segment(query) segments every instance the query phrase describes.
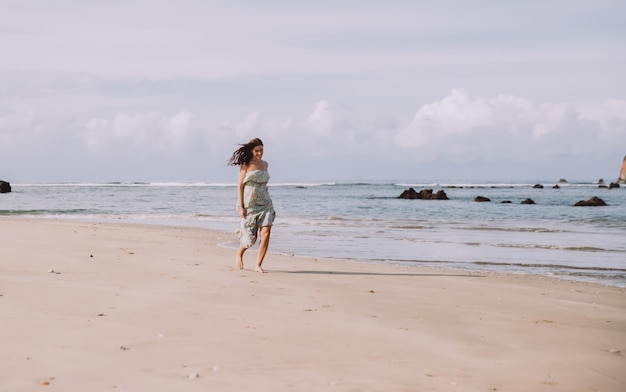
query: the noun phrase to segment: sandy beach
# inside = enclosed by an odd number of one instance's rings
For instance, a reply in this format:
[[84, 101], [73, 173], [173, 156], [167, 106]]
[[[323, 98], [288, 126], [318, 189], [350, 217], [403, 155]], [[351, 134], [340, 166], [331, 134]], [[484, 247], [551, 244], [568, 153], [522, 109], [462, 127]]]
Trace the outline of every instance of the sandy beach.
[[622, 391], [626, 389], [626, 291], [619, 288], [540, 277], [415, 268], [269, 254], [264, 264], [267, 274], [254, 273], [254, 250], [246, 254], [244, 271], [235, 268], [234, 251], [217, 245], [235, 239], [235, 234], [200, 229], [141, 225], [1, 218], [0, 322], [0, 391], [354, 391]]

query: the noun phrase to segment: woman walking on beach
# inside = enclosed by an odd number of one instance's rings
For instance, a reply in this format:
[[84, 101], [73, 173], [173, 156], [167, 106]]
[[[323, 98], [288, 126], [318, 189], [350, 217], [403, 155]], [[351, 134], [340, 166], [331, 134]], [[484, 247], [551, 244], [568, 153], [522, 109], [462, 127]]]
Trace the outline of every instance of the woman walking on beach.
[[237, 210], [241, 220], [239, 235], [240, 244], [236, 257], [236, 264], [239, 269], [243, 269], [243, 255], [256, 241], [259, 234], [260, 236], [256, 267], [254, 271], [263, 273], [262, 264], [268, 249], [271, 229], [275, 216], [273, 205], [267, 187], [270, 176], [268, 172], [268, 163], [262, 159], [264, 150], [262, 140], [254, 138], [234, 152], [227, 163], [232, 166], [240, 165], [237, 190]]

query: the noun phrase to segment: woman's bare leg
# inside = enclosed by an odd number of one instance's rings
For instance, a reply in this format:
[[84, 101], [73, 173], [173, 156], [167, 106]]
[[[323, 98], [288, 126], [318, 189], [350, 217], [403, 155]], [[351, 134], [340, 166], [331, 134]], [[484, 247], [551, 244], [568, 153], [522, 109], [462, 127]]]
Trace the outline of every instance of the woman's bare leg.
[[257, 262], [255, 270], [257, 272], [263, 273], [265, 272], [262, 268], [262, 264], [268, 249], [270, 237], [271, 230], [271, 226], [264, 226], [260, 228], [260, 238], [257, 258]]
[[243, 256], [247, 248], [243, 247], [239, 247], [239, 248], [236, 255], [236, 260], [237, 266], [239, 269], [243, 269], [244, 268], [243, 261]]

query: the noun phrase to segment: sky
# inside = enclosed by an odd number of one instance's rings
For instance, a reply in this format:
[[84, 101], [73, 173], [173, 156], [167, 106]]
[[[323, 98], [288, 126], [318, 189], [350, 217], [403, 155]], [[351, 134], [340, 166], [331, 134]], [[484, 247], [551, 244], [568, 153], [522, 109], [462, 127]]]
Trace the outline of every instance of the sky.
[[260, 0], [108, 0], [0, 0], [0, 179], [14, 183], [139, 181], [158, 182], [236, 182], [237, 170], [226, 163], [238, 145], [254, 137], [262, 138], [273, 181], [290, 182], [392, 180], [421, 181], [439, 180], [498, 181], [616, 180], [626, 152], [626, 2], [605, 0], [450, 1], [392, 0]]

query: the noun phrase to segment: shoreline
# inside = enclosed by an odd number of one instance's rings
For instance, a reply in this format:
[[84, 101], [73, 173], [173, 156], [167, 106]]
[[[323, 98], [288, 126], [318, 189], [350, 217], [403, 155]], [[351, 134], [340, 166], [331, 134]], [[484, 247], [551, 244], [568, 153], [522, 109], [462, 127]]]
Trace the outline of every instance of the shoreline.
[[[467, 267], [448, 267], [441, 265], [432, 265], [439, 262], [433, 261], [406, 262], [390, 260], [379, 260], [375, 261], [366, 259], [325, 256], [314, 256], [283, 252], [274, 252], [270, 243], [268, 254], [289, 257], [296, 257], [313, 260], [321, 260], [362, 263], [393, 267], [422, 269], [439, 271], [499, 275], [512, 277], [519, 276], [526, 276], [541, 279], [549, 279], [578, 284], [589, 284], [609, 287], [626, 290], [626, 285], [607, 283], [599, 279], [589, 277], [585, 279], [577, 278], [568, 278], [561, 275], [506, 271], [493, 271], [488, 269], [472, 268], [470, 262]], [[221, 233], [223, 237], [227, 237], [235, 232], [221, 228], [212, 228], [206, 227], [204, 222], [193, 223], [189, 220], [184, 220], [174, 223], [169, 223], [165, 220], [139, 220], [135, 221], [108, 219], [96, 219], [90, 218], [86, 219], [24, 216], [0, 216], [0, 220], [5, 219], [12, 220], [57, 221], [73, 223], [97, 223], [117, 225], [150, 226], [177, 229], [184, 229], [205, 230], [209, 232]], [[234, 252], [237, 248], [237, 239], [234, 234], [230, 240], [217, 243], [215, 245]], [[255, 252], [259, 244], [255, 244], [251, 250]]]
[[6, 343], [0, 358], [0, 390], [27, 391], [45, 384], [65, 391], [144, 390], [236, 390], [253, 387], [257, 390], [363, 390], [566, 391], [587, 390], [620, 391], [626, 383], [623, 371], [626, 362], [626, 290], [617, 287], [540, 276], [389, 265], [268, 253], [264, 266], [266, 275], [253, 272], [255, 249], [246, 254], [244, 271], [236, 270], [233, 250], [219, 246], [220, 242], [236, 238], [234, 234], [210, 229], [127, 223], [111, 223], [1, 217], [0, 236], [4, 241], [0, 278], [0, 310], [5, 320], [0, 327]]

